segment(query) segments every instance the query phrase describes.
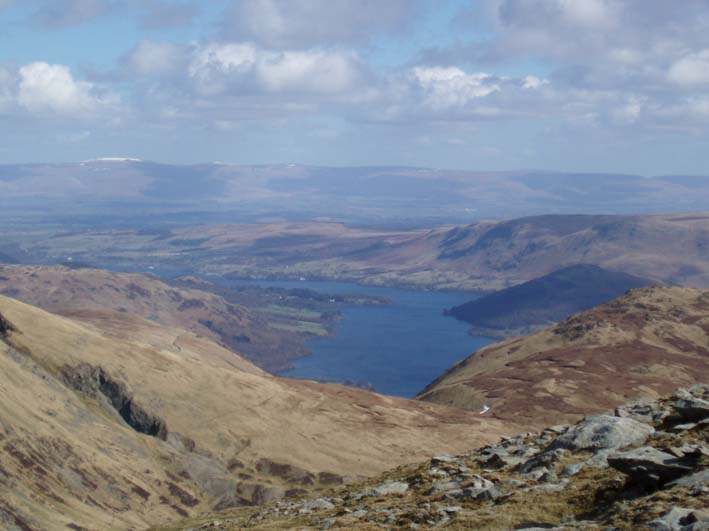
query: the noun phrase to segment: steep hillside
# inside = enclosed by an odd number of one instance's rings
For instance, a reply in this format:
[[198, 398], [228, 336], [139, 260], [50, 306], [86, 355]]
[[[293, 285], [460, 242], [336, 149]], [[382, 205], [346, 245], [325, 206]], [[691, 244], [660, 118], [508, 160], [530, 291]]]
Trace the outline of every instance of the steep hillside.
[[605, 414], [588, 417], [574, 425], [555, 425], [540, 432], [504, 437], [496, 444], [460, 455], [439, 455], [426, 462], [393, 470], [371, 481], [332, 490], [324, 495], [205, 516], [158, 529], [165, 531], [250, 530], [259, 531], [342, 529], [368, 531], [382, 528], [392, 530], [435, 529], [489, 531], [705, 531], [709, 525], [709, 385], [696, 385], [689, 389], [679, 389], [670, 397], [627, 404]]
[[447, 310], [447, 314], [473, 325], [470, 332], [475, 335], [503, 338], [515, 335], [525, 335], [539, 328], [558, 322], [575, 313], [609, 301], [622, 295], [630, 289], [650, 285], [651, 281], [619, 272], [610, 271], [586, 263], [560, 269], [544, 276], [482, 297]]
[[91, 318], [81, 322], [52, 314], [6, 297], [0, 299], [0, 527], [15, 531], [94, 530], [135, 530], [214, 509], [260, 502], [346, 481], [441, 451], [460, 451], [471, 444], [482, 443], [511, 428], [470, 413], [415, 401], [389, 398], [360, 390], [269, 377], [229, 350], [184, 329], [162, 326], [126, 312], [90, 310]]
[[[85, 268], [77, 269], [59, 266], [0, 266], [0, 294], [10, 296], [54, 313], [90, 320], [96, 316], [93, 310], [108, 310], [142, 317], [166, 326], [183, 328], [216, 341], [230, 349], [239, 352], [265, 370], [276, 371], [288, 365], [289, 361], [305, 355], [304, 337], [277, 327], [271, 316], [259, 311], [259, 307], [230, 303], [222, 297], [201, 289], [166, 284], [153, 275], [132, 274]], [[265, 306], [269, 302], [259, 301]]]
[[540, 277], [564, 266], [585, 263], [646, 278], [657, 282], [702, 287], [709, 287], [709, 214], [675, 214], [647, 216], [540, 216], [497, 223], [484, 230], [477, 226], [465, 227], [442, 232], [437, 239], [438, 252], [434, 268], [460, 272], [474, 272], [479, 278], [499, 281], [509, 284]]
[[678, 384], [691, 384], [706, 378], [709, 373], [709, 290], [672, 287], [647, 287], [633, 290], [616, 300], [575, 315], [556, 325], [526, 337], [515, 338], [483, 348], [455, 366], [426, 388], [418, 397], [423, 400], [479, 411], [486, 406], [491, 409], [485, 414], [492, 418], [514, 420], [541, 426], [564, 420], [574, 420], [583, 414], [610, 408], [635, 395], [656, 396], [669, 392]]

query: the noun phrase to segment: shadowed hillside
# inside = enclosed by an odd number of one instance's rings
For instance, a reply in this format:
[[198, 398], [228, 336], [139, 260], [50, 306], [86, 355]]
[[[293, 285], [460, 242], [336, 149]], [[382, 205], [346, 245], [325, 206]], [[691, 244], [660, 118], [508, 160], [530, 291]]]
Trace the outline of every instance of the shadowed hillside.
[[490, 294], [447, 310], [447, 314], [472, 325], [470, 334], [502, 338], [514, 335], [525, 335], [540, 327], [549, 325], [562, 320], [574, 313], [590, 308], [620, 296], [630, 289], [650, 285], [651, 281], [623, 273], [610, 271], [589, 264], [582, 264], [558, 270], [537, 279]]

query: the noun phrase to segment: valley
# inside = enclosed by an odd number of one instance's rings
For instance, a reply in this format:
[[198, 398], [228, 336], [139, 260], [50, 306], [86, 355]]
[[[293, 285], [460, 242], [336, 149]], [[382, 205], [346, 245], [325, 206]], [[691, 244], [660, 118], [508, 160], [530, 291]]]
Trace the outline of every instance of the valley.
[[[618, 299], [574, 315], [534, 334], [487, 346], [470, 344], [465, 324], [443, 315], [443, 309], [471, 301], [471, 292], [428, 292], [300, 280], [263, 282], [190, 275], [162, 279], [154, 275], [50, 265], [4, 265], [0, 270], [3, 380], [0, 423], [4, 453], [0, 454], [0, 483], [7, 493], [0, 498], [0, 521], [19, 522], [18, 529], [39, 531], [69, 528], [135, 530], [209, 513], [328, 493], [337, 484], [346, 489], [392, 468], [443, 453], [458, 454], [516, 432], [541, 429], [555, 421], [573, 422], [636, 397], [659, 397], [679, 385], [700, 382], [709, 371], [706, 289], [654, 286], [632, 290]], [[316, 382], [312, 378], [374, 388], [387, 393], [416, 396], [416, 400], [386, 396], [363, 389]], [[461, 350], [446, 358], [440, 347], [450, 348], [452, 337], [461, 339]], [[275, 377], [263, 369], [308, 378], [312, 381]], [[357, 359], [364, 354], [362, 367], [375, 376], [361, 379]], [[389, 374], [396, 385], [377, 383], [376, 377]], [[317, 327], [337, 335], [318, 339]], [[330, 341], [332, 346], [319, 351], [316, 343]], [[441, 325], [443, 335], [427, 337]], [[297, 348], [313, 348], [310, 358]], [[243, 522], [227, 511], [228, 521]], [[371, 326], [376, 320], [384, 336]], [[474, 355], [454, 363], [472, 350]], [[423, 389], [441, 371], [443, 375]]]
[[128, 313], [92, 310], [90, 320], [58, 316], [0, 295], [0, 311], [3, 325], [0, 347], [3, 381], [0, 394], [0, 522], [15, 522], [22, 530], [49, 531], [70, 528], [135, 530], [220, 507], [256, 504], [374, 473], [432, 451], [461, 451], [473, 441], [486, 442], [509, 429], [497, 421], [480, 420], [475, 414], [424, 403], [383, 396], [351, 388], [270, 377], [237, 354], [185, 329], [167, 326]]
[[23, 263], [58, 263], [143, 271], [167, 271], [177, 274], [219, 275], [228, 278], [326, 280], [415, 289], [474, 291], [493, 291], [534, 279], [570, 265], [589, 264], [643, 278], [652, 282], [709, 287], [709, 213], [680, 214], [619, 216], [599, 215], [553, 215], [497, 221], [481, 221], [468, 225], [410, 229], [383, 229], [334, 223], [282, 223], [190, 226], [184, 225], [151, 229], [120, 229], [80, 228], [70, 231], [31, 226], [22, 231], [6, 229], [0, 232], [0, 251]]
[[709, 1], [623, 0], [0, 0], [0, 531], [709, 531]]

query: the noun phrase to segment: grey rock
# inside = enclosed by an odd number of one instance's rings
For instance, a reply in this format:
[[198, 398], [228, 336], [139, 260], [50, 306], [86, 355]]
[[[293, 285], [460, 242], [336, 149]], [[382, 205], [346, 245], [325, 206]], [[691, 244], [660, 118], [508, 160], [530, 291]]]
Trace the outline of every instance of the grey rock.
[[477, 459], [479, 463], [489, 468], [497, 469], [511, 466], [515, 466], [526, 460], [525, 455], [512, 455], [508, 449], [500, 446], [496, 446], [483, 449]]
[[614, 451], [610, 450], [602, 450], [597, 452], [591, 457], [584, 462], [585, 466], [593, 467], [598, 468], [607, 468], [608, 466], [607, 457]]
[[397, 481], [382, 484], [368, 491], [370, 496], [378, 496], [398, 494], [402, 494], [408, 491], [409, 487], [408, 483]]
[[607, 415], [594, 415], [586, 418], [568, 431], [556, 438], [552, 444], [551, 448], [562, 448], [575, 451], [584, 450], [618, 449], [644, 443], [650, 435], [654, 433], [654, 428], [648, 425], [626, 417], [618, 417]]
[[533, 481], [539, 481], [544, 476], [549, 474], [549, 470], [545, 467], [539, 467], [526, 473], [521, 474], [523, 478]]
[[503, 491], [492, 484], [491, 486], [481, 487], [470, 486], [463, 489], [459, 489], [450, 491], [446, 494], [446, 498], [451, 499], [464, 499], [487, 500], [494, 500], [503, 495]]
[[438, 512], [441, 513], [454, 514], [460, 512], [462, 509], [462, 507], [455, 505], [447, 505], [449, 506], [444, 506], [438, 509]]
[[675, 411], [683, 420], [691, 422], [697, 422], [709, 418], [709, 401], [689, 395], [688, 396], [690, 397], [677, 400], [672, 403], [672, 407]]
[[585, 464], [584, 462], [577, 462], [579, 463], [574, 463], [564, 466], [560, 474], [561, 477], [569, 477], [573, 476], [577, 474], [584, 468]]
[[615, 410], [615, 415], [619, 417], [627, 417], [640, 422], [649, 423], [653, 423], [655, 415], [658, 411], [658, 403], [650, 400], [639, 400], [619, 406]]
[[680, 424], [670, 427], [669, 430], [673, 432], [690, 431], [696, 428], [699, 424], [694, 422], [690, 423]]
[[657, 486], [682, 476], [691, 472], [693, 463], [690, 459], [676, 457], [668, 453], [649, 447], [642, 447], [631, 451], [614, 453], [608, 456], [608, 465], [629, 476], [633, 481], [650, 486]]
[[482, 489], [486, 489], [494, 487], [494, 483], [491, 481], [481, 476], [477, 475], [473, 475], [471, 484], [470, 486], [474, 488]]
[[325, 498], [317, 498], [319, 499], [310, 500], [303, 503], [301, 511], [310, 512], [316, 510], [326, 510], [333, 509], [335, 506], [331, 501]]
[[517, 528], [511, 531], [569, 531], [573, 528], [571, 528], [564, 526], [549, 527], [549, 526], [540, 527], [534, 526], [536, 527], [531, 527]]
[[709, 486], [709, 470], [703, 470], [693, 474], [682, 477], [669, 483], [668, 487], [692, 488]]
[[695, 384], [687, 390], [692, 396], [700, 398], [704, 398], [709, 397], [709, 384]]
[[693, 510], [678, 507], [674, 507], [658, 518], [648, 523], [648, 529], [651, 531], [684, 531], [687, 525], [692, 524], [690, 515], [693, 513]]
[[427, 474], [434, 477], [445, 478], [443, 477], [448, 477], [451, 475], [445, 470], [436, 467], [435, 467], [428, 469]]
[[546, 468], [553, 467], [554, 464], [558, 462], [563, 455], [565, 451], [561, 449], [554, 449], [535, 456], [516, 467], [517, 471], [523, 474], [526, 474], [543, 467]]
[[427, 495], [434, 495], [443, 492], [455, 489], [459, 489], [461, 485], [459, 481], [451, 481], [447, 482], [442, 482], [436, 483], [424, 493]]
[[567, 482], [562, 482], [558, 483], [544, 483], [523, 489], [526, 491], [539, 491], [547, 493], [554, 493], [563, 491], [566, 487]]
[[330, 529], [336, 522], [336, 518], [327, 518], [320, 522], [320, 528], [325, 531]]
[[457, 462], [457, 460], [455, 457], [448, 455], [440, 455], [438, 456], [434, 456], [431, 460], [431, 464], [435, 466], [445, 464], [449, 464]]

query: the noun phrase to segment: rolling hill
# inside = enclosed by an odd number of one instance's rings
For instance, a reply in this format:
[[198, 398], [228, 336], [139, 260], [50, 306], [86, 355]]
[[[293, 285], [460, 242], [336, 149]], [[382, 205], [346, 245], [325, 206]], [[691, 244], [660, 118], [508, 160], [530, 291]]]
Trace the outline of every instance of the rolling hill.
[[18, 219], [62, 220], [72, 225], [133, 226], [156, 220], [169, 224], [242, 222], [335, 220], [356, 223], [381, 223], [402, 222], [420, 224], [463, 223], [486, 218], [502, 219], [550, 213], [623, 214], [699, 210], [709, 204], [709, 177], [663, 176], [648, 178], [638, 175], [591, 173], [547, 172], [528, 170], [501, 172], [468, 171], [407, 167], [324, 167], [289, 164], [253, 166], [218, 163], [174, 165], [131, 159], [92, 159], [76, 163], [0, 165], [0, 221]]
[[544, 276], [479, 298], [447, 310], [447, 314], [472, 325], [470, 334], [490, 337], [503, 338], [515, 335], [525, 335], [541, 327], [548, 326], [564, 319], [575, 313], [598, 305], [620, 296], [630, 289], [650, 285], [651, 281], [623, 273], [610, 271], [588, 264], [580, 264], [560, 269]]
[[478, 411], [487, 406], [489, 418], [532, 423], [539, 426], [561, 421], [575, 420], [582, 414], [609, 409], [629, 398], [640, 395], [657, 396], [670, 392], [675, 386], [703, 381], [709, 373], [709, 290], [652, 286], [633, 290], [618, 299], [575, 315], [556, 325], [525, 337], [514, 338], [483, 348], [451, 368], [418, 395], [421, 400]]
[[[116, 272], [98, 269], [55, 266], [0, 265], [0, 294], [10, 296], [54, 313], [88, 321], [95, 317], [95, 310], [110, 310], [144, 318], [165, 326], [182, 328], [203, 336], [241, 354], [264, 370], [274, 372], [287, 366], [291, 360], [307, 355], [307, 350], [303, 344], [306, 337], [283, 329], [262, 307], [279, 298], [275, 295], [268, 298], [259, 296], [247, 306], [230, 302], [223, 297], [195, 287], [212, 285], [204, 279], [194, 284], [169, 285], [153, 275]], [[292, 321], [294, 326], [299, 323], [295, 314]]]
[[65, 263], [68, 258], [99, 267], [104, 266], [147, 269], [153, 267], [175, 271], [254, 278], [324, 279], [430, 289], [498, 290], [538, 278], [570, 265], [588, 264], [644, 278], [657, 283], [709, 287], [709, 213], [682, 213], [635, 216], [548, 215], [501, 221], [483, 221], [469, 225], [411, 230], [376, 229], [350, 226], [338, 223], [282, 223], [172, 227], [158, 230], [86, 230], [23, 236], [15, 235], [36, 262]]

